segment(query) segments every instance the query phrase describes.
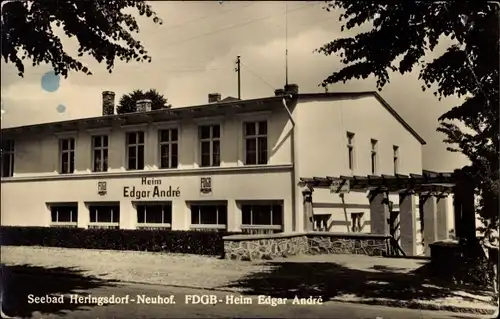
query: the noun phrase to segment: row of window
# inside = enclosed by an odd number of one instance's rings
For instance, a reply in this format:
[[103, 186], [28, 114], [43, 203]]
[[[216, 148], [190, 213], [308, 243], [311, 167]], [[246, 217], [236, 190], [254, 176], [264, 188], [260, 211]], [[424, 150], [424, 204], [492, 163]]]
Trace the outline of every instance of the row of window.
[[[347, 132], [347, 140], [348, 162], [348, 167], [352, 172], [355, 168], [355, 145], [354, 147], [355, 134], [351, 132]], [[370, 153], [371, 171], [372, 174], [377, 174], [378, 170], [378, 141], [374, 139], [371, 139], [371, 151]], [[393, 144], [393, 170], [395, 175], [399, 173], [399, 147]]]
[[[274, 204], [242, 204], [241, 209], [242, 225], [247, 226], [275, 226], [276, 229], [281, 229], [283, 224], [283, 209], [282, 205]], [[227, 225], [227, 205], [223, 204], [194, 204], [190, 205], [191, 215], [191, 228], [198, 228], [199, 225], [207, 228], [220, 228], [225, 229]], [[137, 217], [137, 223], [139, 227], [143, 226], [148, 227], [161, 227], [170, 228], [172, 221], [172, 206], [170, 202], [165, 203], [143, 204], [136, 205]], [[104, 205], [89, 205], [90, 227], [95, 227], [118, 228], [120, 219], [120, 208], [119, 204], [114, 204]], [[78, 204], [59, 204], [50, 206], [52, 225], [69, 226], [76, 226], [78, 218]]]
[[[268, 158], [267, 122], [253, 122], [244, 124], [244, 157], [246, 165], [267, 164]], [[221, 134], [220, 125], [204, 125], [199, 127], [200, 167], [220, 166], [221, 142]], [[159, 168], [164, 169], [178, 168], [179, 146], [179, 134], [176, 128], [159, 130]], [[126, 132], [126, 154], [127, 162], [126, 166], [128, 170], [143, 170], [145, 165], [145, 131]], [[108, 171], [109, 141], [109, 135], [92, 136], [92, 172], [104, 172]], [[66, 138], [59, 141], [60, 166], [58, 171], [62, 174], [70, 174], [74, 172], [75, 166], [75, 138]], [[2, 141], [2, 177], [12, 177], [14, 170], [14, 141]], [[347, 131], [348, 168], [353, 171], [355, 167], [355, 134]], [[372, 174], [378, 174], [378, 141], [371, 138], [371, 153], [370, 157]], [[394, 175], [399, 173], [399, 147], [393, 144], [393, 161]]]
[[[258, 122], [244, 123], [245, 165], [267, 164], [268, 160], [267, 122]], [[221, 127], [217, 125], [204, 125], [199, 127], [199, 150], [201, 167], [215, 167], [220, 166], [221, 158]], [[178, 168], [179, 146], [179, 134], [177, 128], [158, 130], [159, 138], [159, 168], [164, 169]], [[140, 131], [126, 133], [126, 154], [127, 162], [125, 167], [129, 170], [143, 170], [145, 165], [145, 131]], [[109, 135], [92, 136], [92, 169], [95, 173], [108, 171], [109, 141]], [[75, 166], [75, 138], [70, 138], [60, 139], [60, 174], [67, 174], [73, 173]]]

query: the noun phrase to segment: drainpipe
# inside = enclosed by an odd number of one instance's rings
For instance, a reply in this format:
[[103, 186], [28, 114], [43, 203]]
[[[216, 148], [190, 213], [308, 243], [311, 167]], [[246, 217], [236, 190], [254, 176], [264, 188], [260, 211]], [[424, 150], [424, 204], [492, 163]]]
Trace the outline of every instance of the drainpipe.
[[[297, 176], [297, 164], [296, 166], [297, 152], [296, 142], [295, 138], [296, 124], [293, 118], [293, 116], [287, 104], [285, 97], [281, 100], [283, 105], [288, 114], [290, 121], [292, 124], [292, 128], [290, 137], [291, 139], [291, 160], [293, 164], [293, 168], [291, 176], [292, 180], [291, 187], [292, 187], [291, 191], [292, 197], [292, 231], [297, 231], [297, 208], [298, 210], [297, 201], [297, 181], [298, 183]], [[292, 98], [291, 94], [287, 97]]]

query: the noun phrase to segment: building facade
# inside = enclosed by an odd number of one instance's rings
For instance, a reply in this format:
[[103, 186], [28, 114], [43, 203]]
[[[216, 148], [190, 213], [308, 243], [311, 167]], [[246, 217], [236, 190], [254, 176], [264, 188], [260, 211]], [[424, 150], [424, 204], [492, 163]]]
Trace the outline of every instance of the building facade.
[[[217, 229], [250, 233], [303, 231], [303, 197], [298, 183], [301, 177], [313, 176], [418, 174], [422, 172], [422, 140], [376, 92], [299, 94], [297, 85], [289, 85], [272, 97], [249, 100], [226, 99], [221, 101], [219, 94], [210, 94], [206, 105], [151, 111], [150, 101], [139, 101], [137, 113], [114, 115], [114, 93], [103, 91], [103, 115], [94, 118], [2, 129], [2, 164], [1, 225], [139, 229], [210, 230]], [[314, 194], [314, 219], [317, 229], [338, 232], [357, 231], [370, 233], [369, 203], [364, 192], [351, 192], [340, 196], [327, 190], [317, 190]]]

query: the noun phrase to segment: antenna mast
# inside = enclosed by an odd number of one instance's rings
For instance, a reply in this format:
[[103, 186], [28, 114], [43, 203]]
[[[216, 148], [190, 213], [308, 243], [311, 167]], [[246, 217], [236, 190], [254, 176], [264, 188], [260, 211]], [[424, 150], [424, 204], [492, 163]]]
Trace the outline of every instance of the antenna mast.
[[286, 1], [285, 4], [285, 28], [285, 33], [286, 31], [285, 38], [286, 51], [285, 54], [285, 84], [288, 85], [288, 5]]
[[236, 61], [236, 65], [235, 72], [237, 72], [238, 82], [238, 99], [241, 99], [241, 66], [240, 57], [238, 54]]

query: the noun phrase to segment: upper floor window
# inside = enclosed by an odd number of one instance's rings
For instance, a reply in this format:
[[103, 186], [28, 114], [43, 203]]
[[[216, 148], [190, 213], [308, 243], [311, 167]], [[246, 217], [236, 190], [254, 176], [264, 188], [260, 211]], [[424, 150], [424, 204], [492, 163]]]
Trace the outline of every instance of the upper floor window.
[[347, 132], [347, 141], [348, 161], [348, 166], [350, 170], [354, 170], [354, 140], [355, 134], [350, 132]]
[[2, 165], [1, 173], [1, 177], [12, 177], [14, 172], [14, 141], [12, 140], [2, 140], [1, 147], [0, 152], [1, 150], [1, 167]]
[[378, 166], [377, 159], [377, 147], [378, 141], [374, 139], [371, 139], [371, 172], [372, 174], [376, 174], [377, 170], [377, 164]]
[[399, 173], [399, 147], [397, 146], [393, 146], [393, 157], [394, 173], [395, 175]]
[[199, 133], [201, 153], [201, 165], [199, 165], [203, 167], [212, 166], [220, 166], [220, 125], [204, 125], [199, 127]]
[[126, 134], [127, 156], [127, 170], [140, 170], [144, 169], [144, 158], [145, 134], [142, 130], [137, 132], [129, 132]]
[[60, 170], [59, 170], [61, 174], [73, 174], [75, 167], [74, 163], [75, 161], [75, 138], [67, 138], [59, 140], [60, 164]]
[[245, 154], [245, 164], [248, 165], [263, 164], [267, 164], [268, 160], [267, 129], [267, 122], [263, 121], [261, 122], [254, 122], [244, 123]]
[[93, 167], [93, 172], [106, 172], [108, 169], [108, 139], [109, 139], [107, 135], [103, 135], [99, 136], [92, 136], [92, 145]]
[[160, 130], [159, 133], [160, 160], [160, 168], [178, 168], [178, 130], [174, 128], [175, 129], [170, 129]]

